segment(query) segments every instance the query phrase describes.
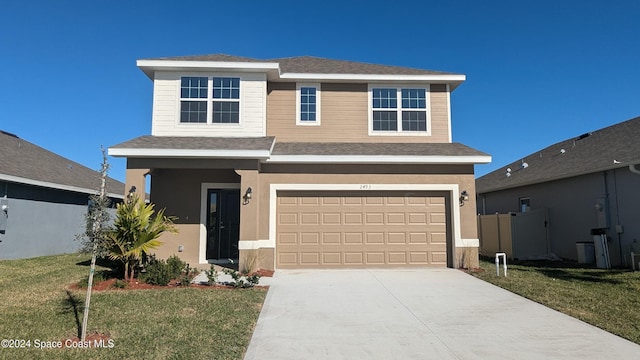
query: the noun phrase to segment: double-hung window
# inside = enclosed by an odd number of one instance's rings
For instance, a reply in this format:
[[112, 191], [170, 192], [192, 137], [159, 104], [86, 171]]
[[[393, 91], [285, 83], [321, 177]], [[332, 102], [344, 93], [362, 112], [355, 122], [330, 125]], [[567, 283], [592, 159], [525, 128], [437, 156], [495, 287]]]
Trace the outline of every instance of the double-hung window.
[[297, 114], [296, 116], [298, 125], [319, 125], [320, 121], [320, 84], [298, 84], [296, 93], [297, 99]]
[[374, 133], [379, 132], [398, 132], [427, 133], [428, 129], [428, 112], [427, 106], [428, 88], [417, 88], [371, 87], [371, 129]]
[[240, 120], [240, 78], [234, 77], [181, 77], [180, 105], [180, 123], [198, 123], [221, 124], [238, 124]]

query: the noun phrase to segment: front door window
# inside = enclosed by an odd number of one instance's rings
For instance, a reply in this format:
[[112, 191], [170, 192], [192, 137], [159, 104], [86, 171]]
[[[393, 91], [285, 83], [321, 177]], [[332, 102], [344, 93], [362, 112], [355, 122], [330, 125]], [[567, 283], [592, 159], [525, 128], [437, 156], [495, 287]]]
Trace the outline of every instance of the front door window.
[[239, 256], [238, 246], [239, 234], [240, 202], [240, 189], [209, 189], [207, 196], [207, 259], [212, 260], [237, 260]]

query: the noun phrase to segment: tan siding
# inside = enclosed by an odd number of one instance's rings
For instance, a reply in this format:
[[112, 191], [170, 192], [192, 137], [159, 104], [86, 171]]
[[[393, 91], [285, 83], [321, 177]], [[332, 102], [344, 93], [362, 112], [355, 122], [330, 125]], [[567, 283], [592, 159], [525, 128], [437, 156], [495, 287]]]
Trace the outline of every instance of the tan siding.
[[296, 83], [269, 83], [267, 99], [267, 136], [277, 136], [278, 141], [285, 142], [366, 142], [387, 143], [408, 142], [434, 142], [441, 143], [449, 141], [448, 111], [446, 85], [432, 85], [430, 97], [432, 136], [368, 136], [368, 84], [339, 84], [327, 83], [321, 84], [321, 115], [320, 126], [304, 126], [296, 125]]
[[435, 84], [430, 86], [431, 121], [431, 142], [449, 142], [449, 124], [447, 100], [448, 95], [445, 85]]

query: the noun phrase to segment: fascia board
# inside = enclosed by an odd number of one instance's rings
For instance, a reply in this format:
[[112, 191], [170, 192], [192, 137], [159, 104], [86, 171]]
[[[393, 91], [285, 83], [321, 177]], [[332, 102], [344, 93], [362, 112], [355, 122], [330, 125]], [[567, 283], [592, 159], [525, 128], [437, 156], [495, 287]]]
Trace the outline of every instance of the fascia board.
[[157, 70], [175, 71], [186, 70], [201, 70], [216, 71], [220, 70], [227, 71], [254, 72], [267, 72], [279, 70], [279, 64], [272, 62], [237, 62], [215, 61], [196, 61], [174, 60], [137, 60], [136, 65], [149, 77], [153, 80], [153, 73]]
[[151, 157], [155, 158], [159, 157], [172, 158], [222, 158], [245, 159], [267, 159], [270, 155], [270, 150], [216, 150], [204, 149], [200, 150], [196, 149], [156, 149], [134, 148], [108, 148], [108, 155], [116, 157], [132, 157], [147, 158]]
[[[89, 194], [97, 194], [97, 191], [94, 189], [88, 189], [74, 186], [66, 185], [43, 181], [25, 178], [4, 174], [0, 174], [0, 180], [42, 187], [69, 191], [82, 193]], [[113, 198], [124, 199], [124, 194], [107, 193], [107, 196]]]
[[449, 82], [462, 82], [466, 80], [466, 76], [462, 74], [434, 74], [414, 75], [380, 74], [325, 74], [303, 73], [284, 73], [280, 74], [280, 79], [293, 80], [315, 80], [320, 81], [325, 80], [354, 81], [361, 81], [365, 82], [372, 81], [392, 81], [396, 82], [419, 81], [434, 82], [434, 81], [446, 83]]
[[351, 156], [339, 155], [273, 155], [264, 162], [271, 163], [340, 163], [347, 164], [368, 163], [407, 164], [485, 164], [491, 162], [491, 156], [393, 156], [385, 155], [375, 156], [355, 155]]

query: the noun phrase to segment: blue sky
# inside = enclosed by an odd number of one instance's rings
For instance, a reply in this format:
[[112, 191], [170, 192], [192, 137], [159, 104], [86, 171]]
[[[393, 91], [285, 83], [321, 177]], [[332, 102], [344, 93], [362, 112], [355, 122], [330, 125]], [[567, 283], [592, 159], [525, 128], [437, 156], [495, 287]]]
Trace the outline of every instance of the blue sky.
[[[453, 140], [493, 155], [493, 164], [475, 166], [477, 176], [498, 168], [556, 142], [620, 122], [640, 115], [640, 1], [547, 0], [527, 1], [401, 1], [243, 1], [61, 0], [57, 1], [2, 0], [0, 10], [0, 129], [97, 170], [101, 163], [100, 145], [107, 147], [151, 132], [152, 82], [135, 66], [137, 59], [157, 57], [222, 53], [263, 59], [305, 55], [463, 73], [468, 78], [452, 95]], [[125, 160], [110, 158], [112, 177], [124, 181]]]

